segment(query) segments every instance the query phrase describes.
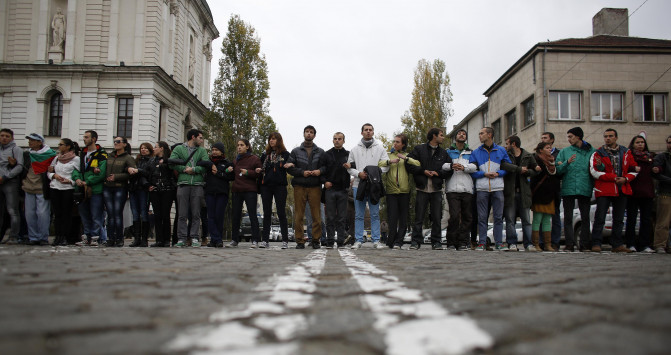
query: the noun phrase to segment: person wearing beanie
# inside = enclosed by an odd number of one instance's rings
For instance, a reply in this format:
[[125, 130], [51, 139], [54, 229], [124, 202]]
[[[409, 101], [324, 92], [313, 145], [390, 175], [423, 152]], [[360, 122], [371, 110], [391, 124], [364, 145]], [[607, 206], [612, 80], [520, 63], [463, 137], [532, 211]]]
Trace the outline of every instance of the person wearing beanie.
[[[582, 221], [590, 221], [590, 203], [593, 187], [593, 183], [589, 169], [590, 156], [596, 151], [588, 142], [583, 140], [584, 134], [580, 127], [574, 127], [567, 131], [567, 139], [570, 146], [561, 150], [556, 159], [556, 173], [562, 180], [561, 192], [564, 211], [564, 226], [570, 226], [565, 229], [565, 251], [574, 251], [576, 243], [573, 228], [573, 210], [577, 199]], [[582, 223], [579, 244], [580, 250], [591, 251], [590, 223]]]
[[219, 142], [212, 145], [210, 159], [199, 162], [197, 166], [201, 166], [206, 169], [205, 176], [205, 199], [208, 212], [207, 214], [208, 228], [210, 236], [210, 241], [206, 247], [223, 248], [223, 233], [225, 212], [229, 197], [229, 181], [232, 180], [232, 176], [226, 173], [226, 169], [234, 165], [225, 158], [225, 147], [223, 143]]
[[46, 144], [44, 137], [36, 133], [31, 133], [27, 137], [31, 162], [28, 173], [22, 182], [22, 189], [26, 193], [25, 200], [25, 212], [28, 230], [30, 244], [35, 245], [47, 245], [51, 218], [48, 181], [46, 174], [48, 169], [57, 153]]

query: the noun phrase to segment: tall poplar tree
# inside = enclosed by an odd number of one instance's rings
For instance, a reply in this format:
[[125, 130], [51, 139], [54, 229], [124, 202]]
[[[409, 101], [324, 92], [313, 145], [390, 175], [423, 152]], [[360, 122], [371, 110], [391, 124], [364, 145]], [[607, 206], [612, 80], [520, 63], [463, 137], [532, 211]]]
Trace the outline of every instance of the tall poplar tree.
[[227, 33], [223, 41], [222, 51], [223, 55], [219, 62], [219, 72], [214, 84], [212, 95], [212, 105], [211, 112], [204, 118], [205, 124], [206, 137], [210, 142], [223, 141], [227, 150], [226, 155], [231, 158], [235, 156], [235, 139], [240, 138], [249, 138], [254, 154], [260, 154], [268, 134], [276, 130], [276, 125], [269, 113], [269, 97], [268, 92], [270, 87], [265, 56], [260, 51], [260, 40], [253, 27], [242, 20], [239, 15], [232, 15], [228, 23]]

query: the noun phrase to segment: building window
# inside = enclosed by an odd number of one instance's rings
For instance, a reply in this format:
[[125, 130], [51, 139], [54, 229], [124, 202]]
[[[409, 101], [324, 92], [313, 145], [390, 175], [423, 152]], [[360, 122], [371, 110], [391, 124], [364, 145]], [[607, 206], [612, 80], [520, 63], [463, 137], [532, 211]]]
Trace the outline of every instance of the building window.
[[549, 119], [564, 120], [580, 120], [581, 116], [580, 112], [581, 98], [580, 92], [549, 92], [548, 113]]
[[128, 138], [132, 138], [133, 108], [133, 98], [119, 98], [118, 101], [117, 128], [117, 136]]
[[484, 110], [482, 114], [483, 120], [483, 127], [487, 127], [488, 125], [488, 111], [486, 110]]
[[535, 112], [535, 108], [534, 97], [532, 96], [531, 98], [524, 102], [523, 102], [522, 106], [524, 111], [524, 127], [526, 127], [534, 123], [535, 121], [534, 116]]
[[62, 131], [63, 109], [63, 95], [59, 92], [54, 94], [51, 98], [50, 102], [49, 119], [49, 125], [48, 136], [55, 136], [60, 137]]
[[663, 94], [636, 94], [633, 106], [634, 106], [634, 120], [642, 122], [666, 122], [666, 96]]
[[517, 133], [516, 116], [516, 112], [517, 111], [513, 110], [511, 111], [505, 115], [506, 120], [507, 130], [506, 132], [507, 136], [515, 135]]
[[591, 110], [592, 120], [603, 120], [622, 121], [623, 94], [619, 93], [592, 93], [591, 104]]
[[501, 144], [501, 119], [497, 119], [496, 121], [492, 123], [492, 126], [491, 126], [494, 132], [494, 134], [493, 141], [498, 144]]

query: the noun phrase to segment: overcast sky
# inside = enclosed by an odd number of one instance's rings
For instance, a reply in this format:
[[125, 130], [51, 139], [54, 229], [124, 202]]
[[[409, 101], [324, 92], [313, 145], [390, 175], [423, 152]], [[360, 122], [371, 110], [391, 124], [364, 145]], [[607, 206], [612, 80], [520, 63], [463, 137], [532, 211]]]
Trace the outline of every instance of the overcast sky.
[[222, 43], [231, 14], [237, 14], [255, 28], [268, 64], [270, 87], [270, 112], [289, 149], [301, 143], [303, 126], [311, 124], [317, 128], [316, 144], [328, 150], [332, 146], [332, 134], [339, 130], [346, 134], [346, 148], [350, 148], [360, 140], [360, 126], [366, 122], [372, 123], [377, 133], [385, 132], [390, 136], [401, 129], [400, 117], [409, 108], [413, 86], [413, 72], [420, 59], [432, 60], [439, 58], [445, 62], [451, 81], [454, 114], [447, 124], [448, 131], [485, 100], [483, 92], [526, 52], [539, 42], [592, 36], [592, 17], [603, 7], [629, 8], [629, 36], [671, 40], [671, 2], [667, 0], [608, 1], [586, 0], [540, 1], [536, 0], [488, 1], [479, 0], [457, 1], [387, 1], [348, 0], [330, 1], [308, 0], [209, 0], [209, 5], [221, 37], [213, 41], [212, 82], [217, 75]]

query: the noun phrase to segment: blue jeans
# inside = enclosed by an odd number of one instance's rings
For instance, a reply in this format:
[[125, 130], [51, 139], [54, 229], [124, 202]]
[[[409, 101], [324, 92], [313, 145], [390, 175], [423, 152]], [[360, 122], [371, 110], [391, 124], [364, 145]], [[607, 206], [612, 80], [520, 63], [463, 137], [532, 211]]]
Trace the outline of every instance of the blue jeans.
[[51, 221], [51, 216], [50, 201], [44, 199], [44, 194], [37, 194], [25, 193], [25, 212], [28, 229], [29, 241], [48, 241], [50, 223]]
[[133, 217], [133, 222], [139, 222], [137, 221], [148, 222], [148, 191], [144, 190], [138, 190], [130, 193], [130, 204], [131, 210]]
[[523, 244], [525, 248], [532, 244], [531, 239], [531, 235], [532, 229], [530, 215], [530, 209], [522, 207], [521, 193], [517, 192], [514, 199], [504, 211], [506, 226], [506, 242], [510, 245], [517, 244], [518, 238], [515, 226], [517, 216], [519, 216], [521, 221], [523, 232]]
[[208, 227], [211, 241], [215, 243], [223, 241], [222, 235], [224, 224], [225, 211], [228, 201], [228, 194], [221, 193], [219, 194], [206, 194], [205, 196], [208, 213]]
[[103, 217], [104, 207], [103, 194], [93, 194], [91, 198], [81, 203], [78, 207], [79, 212], [82, 222], [84, 233], [88, 238], [95, 236], [99, 236], [99, 242], [103, 242], [107, 240], [107, 233], [104, 227], [104, 215]]
[[495, 242], [497, 245], [502, 243], [503, 237], [503, 214], [504, 198], [503, 191], [494, 191], [490, 192], [484, 191], [477, 191], [477, 205], [478, 217], [479, 239], [479, 244], [486, 244], [487, 234], [487, 228], [489, 213], [489, 207], [490, 199], [493, 212], [493, 216], [494, 224], [493, 231]]
[[375, 244], [380, 241], [380, 227], [379, 208], [379, 204], [371, 204], [368, 196], [366, 196], [362, 202], [356, 199], [358, 188], [353, 188], [353, 192], [355, 209], [355, 240], [358, 242], [364, 242], [363, 236], [364, 228], [364, 221], [366, 208], [366, 204], [368, 204], [370, 215], [372, 239]]
[[123, 223], [123, 210], [128, 195], [126, 187], [104, 187], [103, 193], [108, 216], [108, 221], [107, 230], [108, 238], [112, 241], [123, 241], [123, 232], [124, 228]]

